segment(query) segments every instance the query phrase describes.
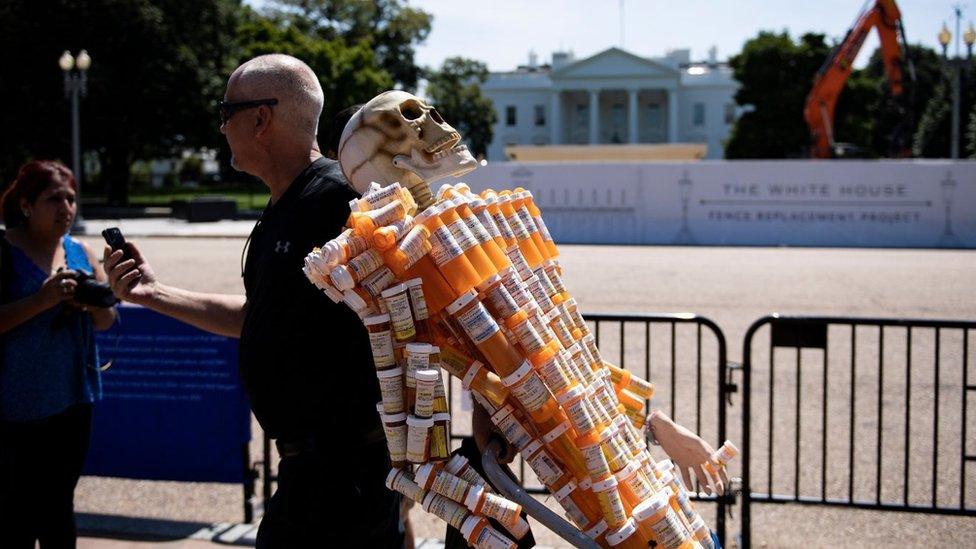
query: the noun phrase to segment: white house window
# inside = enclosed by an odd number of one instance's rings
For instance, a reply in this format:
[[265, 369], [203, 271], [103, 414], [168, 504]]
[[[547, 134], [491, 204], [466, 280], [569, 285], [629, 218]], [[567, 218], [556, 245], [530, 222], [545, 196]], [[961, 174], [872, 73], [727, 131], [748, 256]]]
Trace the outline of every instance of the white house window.
[[725, 124], [732, 124], [735, 120], [735, 105], [731, 103], [726, 103], [724, 106], [724, 120]]
[[506, 126], [512, 127], [517, 125], [517, 113], [516, 106], [510, 105], [506, 107]]
[[535, 105], [534, 110], [534, 122], [535, 126], [545, 126], [546, 122], [546, 105]]
[[699, 102], [693, 104], [693, 125], [697, 127], [705, 126], [705, 104]]

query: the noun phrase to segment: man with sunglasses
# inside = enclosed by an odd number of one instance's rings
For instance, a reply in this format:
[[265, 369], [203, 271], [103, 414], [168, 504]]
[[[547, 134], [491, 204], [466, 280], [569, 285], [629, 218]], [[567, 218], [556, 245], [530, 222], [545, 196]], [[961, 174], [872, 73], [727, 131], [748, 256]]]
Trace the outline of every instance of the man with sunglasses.
[[162, 284], [135, 245], [128, 244], [133, 259], [122, 261], [122, 252], [105, 249], [105, 266], [115, 295], [211, 332], [240, 338], [240, 372], [256, 417], [279, 449], [278, 489], [268, 504], [258, 533], [257, 546], [294, 548], [327, 546], [402, 547], [404, 539], [399, 527], [399, 499], [383, 485], [390, 466], [383, 431], [374, 405], [380, 398], [367, 336], [358, 318], [346, 306], [334, 304], [305, 280], [302, 270], [304, 256], [311, 248], [337, 236], [350, 213], [348, 201], [358, 196], [346, 182], [336, 161], [323, 158], [315, 138], [324, 98], [320, 83], [311, 69], [297, 58], [277, 54], [258, 57], [239, 66], [230, 77], [220, 111], [221, 127], [232, 152], [232, 167], [260, 178], [270, 188], [271, 200], [250, 235], [242, 274], [247, 295], [225, 295], [194, 292]]

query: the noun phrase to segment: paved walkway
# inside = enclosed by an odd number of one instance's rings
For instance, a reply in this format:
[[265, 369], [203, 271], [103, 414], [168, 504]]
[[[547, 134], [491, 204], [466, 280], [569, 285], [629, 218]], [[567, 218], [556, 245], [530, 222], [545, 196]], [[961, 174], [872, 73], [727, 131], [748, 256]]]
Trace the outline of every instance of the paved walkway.
[[[972, 273], [976, 271], [976, 252], [956, 250], [610, 246], [565, 246], [560, 246], [568, 285], [585, 312], [693, 311], [711, 318], [726, 332], [730, 360], [742, 357], [742, 338], [752, 321], [767, 313], [976, 319], [976, 303], [972, 291]], [[826, 546], [844, 548], [887, 545], [894, 539], [904, 546], [971, 546], [976, 534], [976, 521], [970, 518], [789, 505], [758, 505], [753, 508], [753, 537], [756, 547]], [[149, 515], [193, 521], [197, 529], [182, 538], [169, 537], [153, 544], [86, 537], [81, 548], [210, 547], [228, 543], [193, 539], [205, 529], [218, 536], [228, 534], [242, 514], [240, 486], [82, 477], [76, 499], [77, 509], [91, 513]], [[138, 243], [163, 281], [193, 290], [238, 293], [242, 291], [239, 266], [244, 239], [254, 222], [189, 223], [165, 220], [92, 221], [88, 231], [97, 235], [102, 227], [117, 224]], [[859, 451], [855, 457], [856, 497], [874, 493], [875, 469], [872, 451]], [[913, 365], [917, 398], [912, 405], [912, 418], [931, 424], [924, 411], [933, 409], [917, 390], [933, 380], [931, 366], [921, 359]], [[415, 507], [411, 515], [417, 537], [443, 537], [443, 523]], [[899, 465], [885, 465], [881, 473], [887, 501], [899, 497], [903, 471]], [[858, 421], [858, 433], [878, 427], [873, 401], [858, 398], [864, 410]], [[666, 361], [653, 374], [663, 383], [671, 355], [662, 333], [655, 332], [655, 351]], [[730, 439], [741, 441], [741, 394], [730, 411]], [[831, 443], [827, 462], [848, 464], [847, 445]], [[949, 482], [948, 472], [939, 478], [939, 491], [951, 495], [943, 503], [958, 497], [958, 483]], [[885, 402], [905, 402], [904, 384], [885, 388]], [[846, 495], [846, 474], [832, 469], [828, 495], [841, 483]], [[791, 478], [790, 459], [777, 460], [776, 479]], [[932, 444], [924, 442], [911, 446], [912, 456], [932, 456]], [[547, 546], [564, 546], [543, 528], [532, 529]], [[923, 462], [921, 470], [912, 462], [913, 479], [928, 479], [932, 469]], [[144, 238], [151, 234], [199, 236], [219, 233], [220, 238]], [[976, 499], [976, 483], [968, 482], [964, 499], [969, 507]], [[921, 503], [929, 493], [913, 484], [911, 502]], [[946, 423], [950, 406], [959, 406], [958, 399], [946, 399], [939, 420]], [[729, 529], [730, 536], [738, 532], [740, 512], [737, 507]], [[754, 404], [757, 424], [765, 425], [764, 408]], [[818, 447], [805, 455], [819, 455], [819, 441], [812, 435], [803, 440]], [[848, 412], [840, 409], [830, 421], [848, 422]], [[883, 424], [889, 431], [900, 427], [899, 420], [885, 418]], [[945, 433], [958, 433], [958, 422], [942, 426]], [[763, 468], [762, 453], [757, 451], [753, 468]], [[714, 524], [714, 508], [705, 508], [708, 523]], [[260, 440], [255, 437], [252, 455], [258, 455]], [[896, 381], [897, 369], [885, 374], [885, 378]], [[240, 233], [230, 234], [228, 225], [236, 224]], [[886, 456], [901, 454], [885, 445]], [[95, 245], [101, 236], [85, 237]], [[945, 363], [959, 365], [958, 358]], [[886, 412], [898, 407], [885, 405]]]
[[212, 222], [190, 223], [185, 220], [169, 218], [148, 218], [144, 219], [86, 219], [84, 235], [99, 236], [104, 229], [110, 227], [119, 227], [125, 236], [152, 237], [247, 237], [250, 233], [256, 222], [255, 220], [227, 220]]
[[[178, 549], [201, 549], [217, 546], [255, 546], [258, 524], [215, 523], [210, 525], [129, 517], [86, 514], [82, 513], [77, 516], [79, 528], [83, 533], [78, 542], [78, 549], [144, 549], [155, 548]], [[414, 541], [414, 549], [444, 549], [444, 540], [418, 537]], [[535, 546], [539, 549], [553, 549], [545, 546]]]
[[[180, 521], [86, 513], [78, 513], [76, 519], [81, 536], [78, 545], [79, 549], [147, 549], [151, 547], [179, 549], [200, 549], [217, 545], [254, 546], [260, 521], [254, 524], [219, 522], [210, 524]], [[444, 549], [443, 540], [417, 537], [414, 541], [414, 549]]]
[[[228, 541], [221, 536], [212, 540], [208, 537], [204, 540], [198, 539], [183, 539], [172, 541], [141, 541], [88, 537], [81, 537], [78, 541], [77, 549], [148, 549], [152, 548], [163, 549], [202, 549], [228, 545], [241, 546], [254, 546], [253, 532], [248, 532], [248, 539], [242, 541], [235, 538]], [[444, 549], [444, 540], [420, 538], [416, 538], [414, 542], [414, 549]], [[539, 549], [553, 549], [540, 546], [535, 546]], [[254, 528], [247, 525], [237, 525], [243, 527]]]
[[[213, 542], [194, 540], [181, 540], [165, 542], [145, 542], [124, 540], [85, 538], [79, 538], [78, 543], [78, 549], [147, 549], [151, 548], [166, 549], [204, 549], [209, 547], [229, 545], [225, 542]], [[415, 538], [414, 549], [444, 549], [444, 544], [442, 540]], [[230, 544], [233, 545], [253, 545], [253, 541], [248, 544]], [[539, 549], [553, 549], [540, 546], [535, 546]]]

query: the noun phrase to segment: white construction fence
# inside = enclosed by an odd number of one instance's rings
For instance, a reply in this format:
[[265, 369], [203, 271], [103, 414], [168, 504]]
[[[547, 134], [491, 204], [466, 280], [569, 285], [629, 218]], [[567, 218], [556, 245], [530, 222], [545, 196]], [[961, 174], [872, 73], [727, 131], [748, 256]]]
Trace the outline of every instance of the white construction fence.
[[713, 245], [781, 245], [847, 247], [935, 247], [976, 248], [976, 161], [828, 161], [792, 160], [788, 161], [721, 161], [638, 163], [492, 163], [462, 178], [475, 190], [521, 186], [533, 192], [555, 239], [561, 243]]

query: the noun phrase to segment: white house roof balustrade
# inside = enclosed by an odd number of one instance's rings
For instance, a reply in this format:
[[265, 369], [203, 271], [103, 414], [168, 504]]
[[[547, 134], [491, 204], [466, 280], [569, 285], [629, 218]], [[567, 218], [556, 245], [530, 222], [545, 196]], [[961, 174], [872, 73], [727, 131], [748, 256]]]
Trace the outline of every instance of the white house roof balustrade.
[[548, 72], [517, 72], [491, 73], [490, 77], [482, 86], [482, 90], [532, 90], [549, 91], [552, 86], [552, 81]]
[[681, 71], [680, 78], [680, 85], [690, 87], [709, 87], [728, 88], [730, 84], [735, 84], [734, 78], [731, 69], [725, 65], [720, 65], [710, 66], [704, 64], [688, 67]]

